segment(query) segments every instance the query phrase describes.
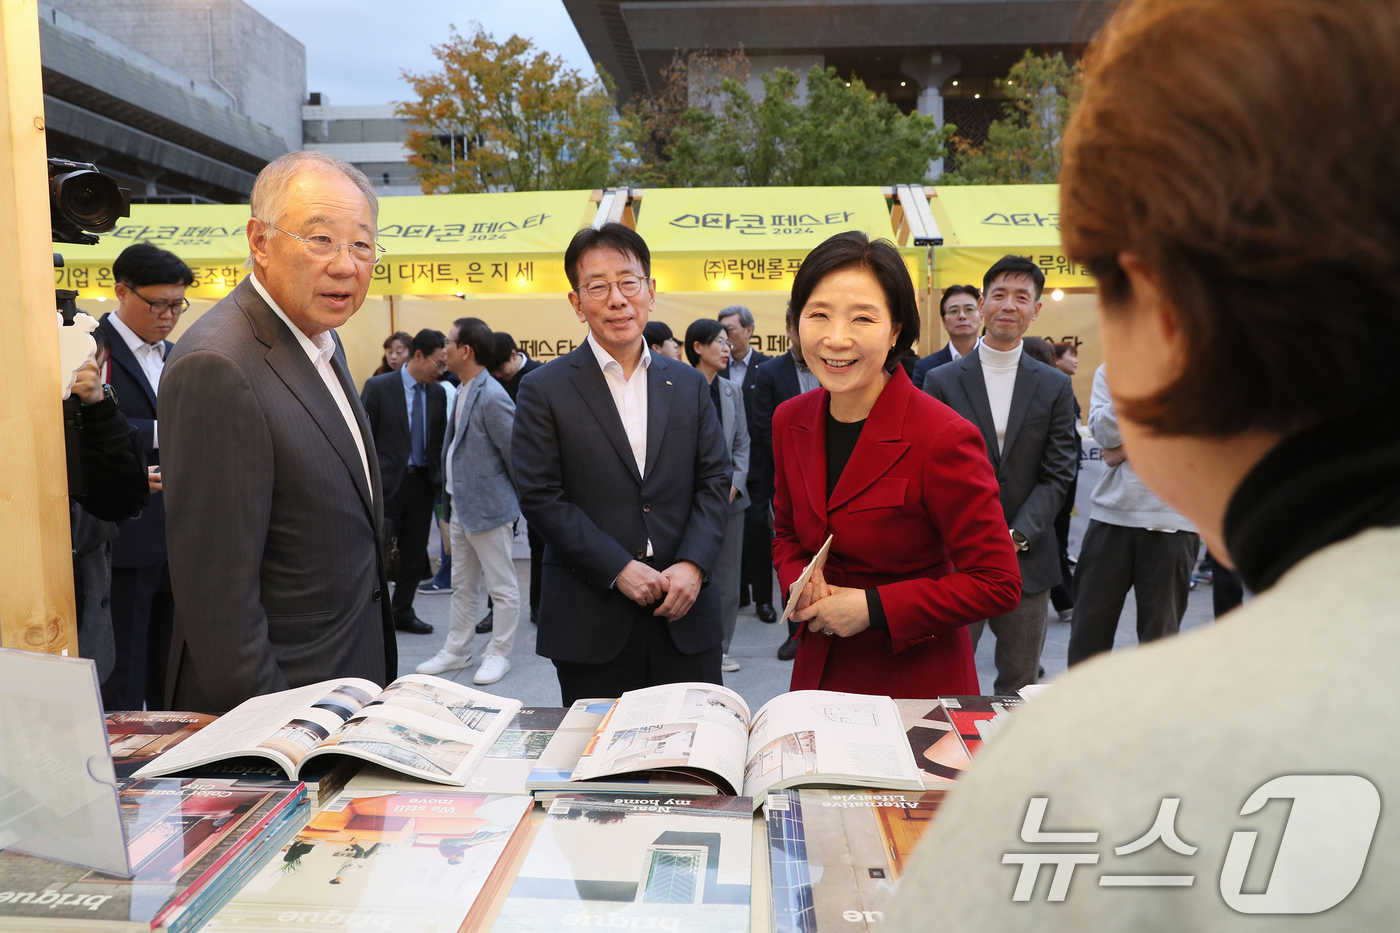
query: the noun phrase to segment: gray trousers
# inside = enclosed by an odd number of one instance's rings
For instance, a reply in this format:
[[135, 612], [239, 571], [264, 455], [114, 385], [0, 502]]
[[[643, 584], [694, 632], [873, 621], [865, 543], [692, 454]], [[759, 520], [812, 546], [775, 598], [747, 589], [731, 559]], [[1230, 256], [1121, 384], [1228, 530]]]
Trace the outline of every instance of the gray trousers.
[[1067, 661], [1071, 666], [1112, 648], [1127, 593], [1132, 588], [1136, 595], [1138, 641], [1145, 642], [1176, 634], [1187, 605], [1191, 573], [1196, 560], [1200, 540], [1197, 533], [1157, 531], [1116, 525], [1090, 520], [1074, 577], [1075, 601]]
[[1023, 593], [1019, 605], [1008, 613], [969, 625], [968, 630], [974, 654], [985, 626], [989, 627], [996, 638], [995, 661], [997, 672], [993, 694], [1000, 696], [1014, 696], [1020, 688], [1038, 681], [1040, 659], [1045, 639], [1048, 589], [1033, 593]]
[[723, 633], [722, 652], [727, 655], [736, 626], [740, 597], [740, 583], [745, 521], [745, 510], [729, 513], [721, 552], [712, 575], [712, 583], [718, 586]]

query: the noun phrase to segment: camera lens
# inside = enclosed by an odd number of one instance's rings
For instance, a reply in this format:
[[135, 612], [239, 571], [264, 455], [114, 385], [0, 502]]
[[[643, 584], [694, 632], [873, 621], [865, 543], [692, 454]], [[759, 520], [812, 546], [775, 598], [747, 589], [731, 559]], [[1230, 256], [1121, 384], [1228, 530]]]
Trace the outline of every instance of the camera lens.
[[55, 221], [61, 220], [81, 230], [97, 233], [109, 232], [114, 229], [119, 219], [127, 214], [126, 202], [116, 182], [109, 177], [95, 171], [79, 170], [54, 177], [50, 180], [52, 206], [56, 214]]

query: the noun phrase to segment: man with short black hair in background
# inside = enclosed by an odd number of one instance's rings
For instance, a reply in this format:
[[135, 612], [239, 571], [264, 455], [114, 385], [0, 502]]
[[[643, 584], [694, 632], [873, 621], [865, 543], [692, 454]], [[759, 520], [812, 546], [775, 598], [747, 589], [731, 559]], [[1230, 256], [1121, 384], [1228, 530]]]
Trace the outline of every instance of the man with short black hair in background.
[[[100, 319], [111, 352], [107, 383], [112, 386], [118, 409], [138, 432], [146, 462], [154, 467], [159, 462], [157, 395], [166, 357], [174, 345], [167, 339], [189, 304], [184, 294], [193, 281], [192, 270], [174, 254], [145, 242], [127, 247], [112, 265], [118, 307]], [[105, 709], [111, 710], [164, 709], [164, 690], [174, 610], [167, 555], [164, 499], [157, 487], [139, 516], [123, 523], [112, 545], [112, 579], [110, 602], [116, 657], [114, 670], [101, 687]]]
[[949, 335], [949, 341], [943, 348], [921, 359], [915, 364], [912, 378], [915, 386], [922, 389], [928, 371], [955, 361], [971, 353], [977, 344], [979, 333], [982, 329], [981, 294], [977, 287], [972, 285], [953, 285], [945, 289], [940, 299], [940, 314], [944, 330]]
[[418, 618], [412, 606], [419, 582], [425, 577], [429, 564], [427, 549], [435, 500], [441, 488], [441, 452], [447, 417], [446, 389], [436, 381], [447, 365], [446, 339], [441, 332], [424, 328], [415, 335], [410, 346], [411, 357], [397, 370], [370, 378], [365, 385], [361, 399], [375, 440], [385, 497], [385, 516], [397, 541], [398, 562], [391, 605], [396, 630], [417, 634], [430, 634], [434, 627]]
[[1038, 682], [1039, 661], [1044, 642], [1049, 590], [1062, 580], [1054, 523], [1078, 463], [1078, 439], [1073, 412], [1071, 377], [1024, 354], [1022, 337], [1040, 311], [1045, 275], [1031, 260], [1010, 254], [995, 263], [985, 275], [981, 309], [986, 333], [971, 352], [958, 361], [930, 370], [923, 388], [980, 428], [998, 482], [1004, 515], [1017, 552], [1023, 583], [1020, 604], [1007, 614], [968, 626], [974, 652], [985, 627], [990, 627], [996, 639], [996, 695], [1014, 695], [1021, 687]]
[[[751, 501], [745, 512], [743, 551], [741, 562], [740, 606], [747, 605], [752, 598], [758, 618], [765, 623], [775, 622], [777, 617], [773, 604], [772, 538], [771, 500], [757, 498], [763, 487], [763, 478], [755, 478], [751, 472], [745, 486]], [[751, 311], [743, 305], [734, 305], [719, 311], [718, 320], [725, 329], [731, 345], [730, 364], [719, 374], [741, 387], [749, 435], [752, 440], [755, 428], [755, 395], [759, 366], [770, 358], [751, 345], [755, 324]]]
[[[543, 366], [543, 362], [530, 358], [520, 351], [511, 334], [496, 330], [493, 334], [496, 367], [491, 374], [502, 383], [513, 404], [517, 399], [520, 383], [524, 376]], [[527, 522], [526, 527], [531, 569], [529, 600], [531, 623], [537, 622], [540, 601], [544, 542], [535, 528]]]

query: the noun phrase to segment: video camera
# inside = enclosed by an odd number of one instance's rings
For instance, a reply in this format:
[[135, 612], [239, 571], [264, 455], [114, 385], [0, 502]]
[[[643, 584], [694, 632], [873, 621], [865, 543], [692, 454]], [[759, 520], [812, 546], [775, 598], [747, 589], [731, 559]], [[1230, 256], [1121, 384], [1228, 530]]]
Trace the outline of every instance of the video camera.
[[[49, 193], [52, 241], [90, 246], [99, 242], [98, 234], [113, 231], [120, 219], [130, 215], [130, 190], [119, 187], [114, 178], [99, 171], [95, 165], [50, 158], [48, 162]], [[68, 476], [70, 494], [81, 494], [84, 490], [78, 439], [81, 420], [78, 400], [70, 395], [63, 403]], [[55, 289], [56, 306], [66, 327], [71, 325], [77, 311], [75, 290]], [[53, 268], [62, 268], [64, 261], [61, 254], [53, 253]]]

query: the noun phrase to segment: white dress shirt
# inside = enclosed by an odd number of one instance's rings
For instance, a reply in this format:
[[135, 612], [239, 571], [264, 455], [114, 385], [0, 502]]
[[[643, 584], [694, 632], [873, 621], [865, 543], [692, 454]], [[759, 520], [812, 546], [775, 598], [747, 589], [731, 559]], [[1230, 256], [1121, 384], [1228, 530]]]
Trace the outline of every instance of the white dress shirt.
[[288, 327], [308, 357], [341, 412], [357, 448], [363, 467], [368, 488], [373, 489], [365, 443], [347, 396], [331, 364], [335, 348], [334, 340], [329, 331], [320, 333], [313, 340], [294, 324], [272, 298], [254, 273], [249, 279], [255, 289], [272, 310]]
[[752, 348], [750, 348], [742, 360], [732, 357], [729, 363], [727, 379], [742, 390], [747, 369], [752, 359]]
[[1009, 415], [1023, 344], [1019, 342], [1013, 350], [1007, 351], [994, 350], [979, 339], [978, 352], [994, 425], [999, 455], [1002, 451]]
[[[643, 340], [640, 363], [634, 370], [630, 379], [624, 377], [621, 364], [603, 349], [590, 333], [586, 340], [601, 368], [624, 428], [640, 474], [645, 474], [648, 404], [647, 371], [651, 363], [651, 353]], [[654, 555], [652, 542], [647, 538], [647, 557]]]
[[964, 356], [959, 351], [955, 344], [950, 339], [948, 346], [950, 350], [950, 362], [955, 361], [962, 358]]
[[[150, 385], [153, 393], [157, 393], [164, 363], [165, 347], [164, 341], [159, 341], [154, 344], [148, 343], [134, 332], [120, 317], [117, 313], [110, 313], [109, 319], [135, 357]], [[158, 422], [153, 424], [152, 449], [158, 449]]]

